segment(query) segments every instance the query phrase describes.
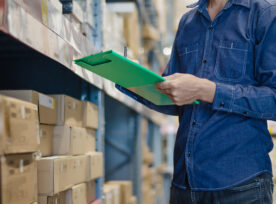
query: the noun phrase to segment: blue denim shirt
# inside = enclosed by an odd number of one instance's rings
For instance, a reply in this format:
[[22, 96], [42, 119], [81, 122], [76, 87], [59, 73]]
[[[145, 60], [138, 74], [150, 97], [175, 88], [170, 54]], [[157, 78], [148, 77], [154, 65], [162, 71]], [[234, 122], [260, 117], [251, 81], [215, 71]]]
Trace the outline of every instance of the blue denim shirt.
[[222, 190], [240, 183], [264, 172], [272, 173], [271, 161], [268, 154], [273, 148], [272, 139], [267, 129], [267, 120], [276, 120], [276, 0], [229, 0], [213, 21], [210, 20], [207, 9], [207, 0], [201, 0], [193, 6], [194, 8], [182, 17], [176, 36], [171, 57], [163, 76], [170, 75], [177, 72], [184, 73], [189, 73], [202, 78], [206, 78], [217, 83], [214, 100], [212, 104], [201, 101], [200, 105], [170, 106], [157, 106], [121, 87], [117, 86], [120, 90], [147, 106], [157, 111], [168, 114], [178, 115], [180, 123], [176, 138], [174, 154], [174, 168], [173, 185], [186, 190], [185, 179], [187, 174], [191, 190]]

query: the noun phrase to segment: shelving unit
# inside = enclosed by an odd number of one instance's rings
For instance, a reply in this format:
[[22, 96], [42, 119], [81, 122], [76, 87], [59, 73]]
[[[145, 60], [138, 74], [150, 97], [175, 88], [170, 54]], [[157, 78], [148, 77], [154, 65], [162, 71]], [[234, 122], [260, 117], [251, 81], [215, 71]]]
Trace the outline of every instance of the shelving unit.
[[[163, 124], [167, 122], [167, 117], [151, 110], [145, 107], [121, 93], [114, 88], [114, 84], [74, 64], [73, 59], [96, 53], [102, 50], [102, 20], [103, 2], [100, 0], [95, 0], [93, 6], [95, 22], [93, 36], [94, 42], [92, 43], [84, 36], [79, 33], [64, 19], [62, 20], [61, 29], [62, 34], [55, 32], [40, 22], [17, 1], [2, 0], [0, 4], [0, 62], [2, 71], [0, 77], [0, 89], [32, 89], [47, 94], [65, 94], [76, 98], [80, 100], [88, 100], [98, 105], [99, 111], [99, 128], [96, 133], [96, 150], [104, 152], [105, 158], [105, 178], [100, 178], [96, 180], [96, 198], [101, 199], [103, 194], [102, 187], [105, 180], [118, 179], [128, 179], [133, 181], [133, 193], [137, 196], [139, 204], [141, 203], [141, 141], [140, 122], [143, 117], [149, 122], [149, 129], [148, 136], [151, 149], [157, 156], [154, 162], [154, 166], [159, 166], [162, 162], [162, 148], [160, 128]], [[141, 3], [136, 3], [142, 7]]]

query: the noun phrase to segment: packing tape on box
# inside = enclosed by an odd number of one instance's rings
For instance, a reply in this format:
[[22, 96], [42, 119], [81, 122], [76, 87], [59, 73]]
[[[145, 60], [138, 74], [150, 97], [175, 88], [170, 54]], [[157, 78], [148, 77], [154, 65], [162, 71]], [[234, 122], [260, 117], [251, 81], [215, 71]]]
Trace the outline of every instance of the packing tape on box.
[[26, 115], [25, 107], [23, 106], [21, 106], [21, 115], [22, 119], [25, 119]]
[[6, 162], [6, 157], [4, 156], [1, 157], [1, 161], [2, 163]]
[[19, 161], [19, 172], [22, 173], [24, 172], [24, 161], [25, 160], [21, 159]]
[[4, 129], [4, 121], [3, 114], [0, 113], [0, 135], [3, 133]]
[[62, 162], [60, 165], [60, 172], [63, 172], [64, 168], [64, 166]]
[[40, 133], [39, 124], [37, 124], [36, 128], [37, 126], [37, 143], [40, 144], [40, 140], [41, 134]]

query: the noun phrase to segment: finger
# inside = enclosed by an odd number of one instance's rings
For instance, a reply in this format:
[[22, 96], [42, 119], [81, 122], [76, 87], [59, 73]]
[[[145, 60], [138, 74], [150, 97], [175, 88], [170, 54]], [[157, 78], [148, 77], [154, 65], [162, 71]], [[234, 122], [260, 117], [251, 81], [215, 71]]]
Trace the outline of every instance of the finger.
[[169, 95], [168, 96], [175, 105], [176, 103], [175, 98], [173, 96]]
[[163, 81], [165, 82], [161, 82], [157, 84], [158, 89], [170, 89], [172, 86], [172, 82], [170, 81]]
[[179, 74], [177, 73], [163, 77], [164, 78], [167, 80], [171, 80], [177, 78]]
[[170, 94], [171, 96], [171, 89], [162, 89], [156, 88], [157, 90], [158, 91], [165, 94]]

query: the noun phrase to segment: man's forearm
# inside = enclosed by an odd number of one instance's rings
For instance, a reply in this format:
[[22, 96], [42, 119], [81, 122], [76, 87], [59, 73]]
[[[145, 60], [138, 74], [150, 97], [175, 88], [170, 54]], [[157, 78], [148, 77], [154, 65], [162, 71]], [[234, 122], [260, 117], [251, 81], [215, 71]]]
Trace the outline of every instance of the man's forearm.
[[200, 87], [199, 90], [198, 94], [199, 98], [199, 100], [201, 100], [209, 103], [213, 103], [214, 98], [216, 90], [216, 83], [211, 81], [207, 79], [200, 79], [199, 86]]

